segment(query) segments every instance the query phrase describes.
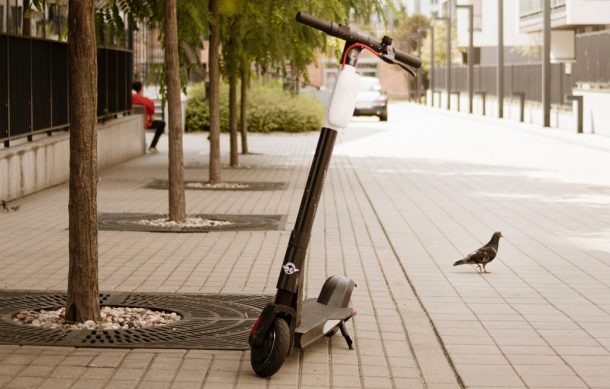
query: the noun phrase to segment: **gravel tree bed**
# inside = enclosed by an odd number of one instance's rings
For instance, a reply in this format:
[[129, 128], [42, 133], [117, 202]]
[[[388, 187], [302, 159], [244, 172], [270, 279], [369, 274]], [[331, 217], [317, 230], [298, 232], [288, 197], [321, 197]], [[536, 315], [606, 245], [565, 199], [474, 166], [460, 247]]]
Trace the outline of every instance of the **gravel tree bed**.
[[250, 184], [236, 183], [232, 183], [228, 182], [211, 184], [212, 183], [198, 182], [187, 182], [184, 186], [188, 189], [246, 189], [250, 188]]
[[133, 222], [140, 225], [159, 227], [183, 227], [187, 228], [204, 227], [215, 227], [224, 226], [232, 224], [231, 222], [223, 220], [218, 220], [208, 219], [197, 217], [190, 217], [185, 219], [185, 223], [179, 223], [165, 218], [147, 219], [143, 219]]
[[13, 321], [29, 326], [52, 329], [79, 330], [83, 329], [92, 330], [116, 330], [136, 328], [145, 328], [165, 326], [174, 324], [182, 320], [181, 316], [174, 312], [168, 312], [136, 307], [115, 307], [105, 306], [101, 308], [100, 316], [100, 320], [96, 322], [89, 320], [82, 323], [71, 323], [65, 322], [65, 308], [61, 308], [56, 310], [22, 310], [13, 317]]

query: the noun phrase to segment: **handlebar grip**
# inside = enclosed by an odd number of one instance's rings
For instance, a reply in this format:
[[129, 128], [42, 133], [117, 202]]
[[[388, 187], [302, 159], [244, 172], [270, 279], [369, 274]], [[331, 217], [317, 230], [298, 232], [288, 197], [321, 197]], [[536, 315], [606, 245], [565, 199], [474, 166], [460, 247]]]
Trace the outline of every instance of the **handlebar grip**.
[[399, 50], [395, 50], [395, 58], [399, 61], [415, 68], [420, 68], [422, 64], [422, 62], [420, 58], [411, 55]]
[[332, 28], [332, 23], [315, 17], [311, 15], [302, 12], [298, 12], [296, 16], [296, 21], [322, 31], [330, 35]]

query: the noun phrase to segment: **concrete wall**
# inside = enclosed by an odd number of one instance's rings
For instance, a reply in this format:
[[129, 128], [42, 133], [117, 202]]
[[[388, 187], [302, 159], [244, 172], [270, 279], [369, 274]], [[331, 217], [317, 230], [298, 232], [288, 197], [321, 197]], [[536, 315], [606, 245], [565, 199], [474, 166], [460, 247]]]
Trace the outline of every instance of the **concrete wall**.
[[[559, 106], [552, 106], [551, 111], [551, 127], [577, 131], [576, 110]], [[537, 102], [525, 101], [524, 122], [535, 124], [542, 126], [542, 104]], [[518, 98], [505, 97], [504, 102], [504, 118], [509, 120], [520, 121], [520, 102]], [[498, 117], [498, 103], [495, 96], [487, 96], [485, 100], [485, 112], [486, 116]], [[473, 114], [481, 115], [483, 112], [483, 98], [479, 95], [475, 95], [473, 99]], [[439, 103], [439, 92], [435, 93], [434, 100], [434, 106], [446, 109], [447, 97], [446, 91], [440, 91], [440, 106]], [[459, 99], [460, 106], [459, 112], [468, 113], [468, 93], [461, 93]], [[451, 111], [458, 111], [458, 96], [455, 94], [451, 94]], [[432, 101], [430, 90], [427, 93], [427, 99], [429, 106]]]
[[[54, 132], [53, 136], [15, 146], [4, 150], [0, 150], [0, 200], [13, 200], [58, 184], [65, 182], [69, 179], [69, 137], [67, 132]], [[143, 115], [131, 115], [106, 122], [98, 125], [98, 168], [101, 169], [145, 154], [145, 144], [144, 139], [145, 133]]]
[[595, 133], [607, 135], [610, 135], [610, 90], [575, 89], [573, 92], [574, 95], [582, 95], [584, 107], [583, 116], [583, 131], [586, 133]]
[[610, 23], [610, 2], [597, 0], [566, 0], [566, 25], [577, 25], [606, 24]]

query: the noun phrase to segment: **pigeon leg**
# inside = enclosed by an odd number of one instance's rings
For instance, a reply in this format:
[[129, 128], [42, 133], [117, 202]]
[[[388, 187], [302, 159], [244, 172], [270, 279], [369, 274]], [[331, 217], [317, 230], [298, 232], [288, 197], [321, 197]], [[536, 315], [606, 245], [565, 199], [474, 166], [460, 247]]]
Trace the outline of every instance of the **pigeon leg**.
[[489, 273], [486, 269], [486, 264], [483, 264], [483, 272], [485, 273]]
[[478, 269], [479, 273], [483, 271], [482, 270], [481, 264], [477, 264], [479, 263], [476, 264]]

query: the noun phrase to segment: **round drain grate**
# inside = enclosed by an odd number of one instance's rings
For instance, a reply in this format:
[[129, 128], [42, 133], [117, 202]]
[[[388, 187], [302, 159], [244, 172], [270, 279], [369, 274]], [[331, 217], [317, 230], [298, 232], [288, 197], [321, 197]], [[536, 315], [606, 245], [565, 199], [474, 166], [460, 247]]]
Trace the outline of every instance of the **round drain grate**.
[[23, 309], [49, 309], [64, 306], [66, 301], [65, 293], [29, 292], [0, 292], [0, 344], [88, 347], [165, 348], [237, 350], [249, 349], [248, 341], [249, 331], [265, 304], [272, 301], [273, 297], [265, 295], [203, 295], [128, 293], [108, 293], [100, 294], [100, 303], [104, 305], [139, 307], [178, 312], [184, 319], [175, 324], [161, 327], [121, 330], [86, 330], [70, 331], [55, 329], [44, 329], [23, 325], [12, 320], [13, 315]]
[[98, 216], [98, 226], [100, 230], [113, 231], [167, 232], [173, 232], [196, 233], [216, 231], [257, 231], [282, 230], [284, 226], [284, 216], [280, 215], [235, 215], [213, 214], [205, 214], [189, 215], [189, 217], [196, 217], [204, 219], [227, 221], [231, 224], [207, 227], [165, 226], [150, 225], [137, 223], [142, 220], [153, 220], [161, 218], [167, 218], [167, 215], [161, 214], [129, 213], [100, 213]]

